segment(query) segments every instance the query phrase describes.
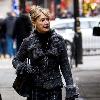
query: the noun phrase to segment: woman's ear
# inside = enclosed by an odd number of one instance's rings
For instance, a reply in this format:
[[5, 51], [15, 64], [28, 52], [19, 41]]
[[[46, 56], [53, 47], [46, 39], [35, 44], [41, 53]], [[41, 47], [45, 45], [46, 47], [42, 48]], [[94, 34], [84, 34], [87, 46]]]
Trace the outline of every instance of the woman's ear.
[[32, 26], [33, 24], [34, 29], [36, 29], [36, 26], [35, 21], [32, 21]]
[[36, 22], [32, 20], [32, 24], [34, 25], [35, 23]]

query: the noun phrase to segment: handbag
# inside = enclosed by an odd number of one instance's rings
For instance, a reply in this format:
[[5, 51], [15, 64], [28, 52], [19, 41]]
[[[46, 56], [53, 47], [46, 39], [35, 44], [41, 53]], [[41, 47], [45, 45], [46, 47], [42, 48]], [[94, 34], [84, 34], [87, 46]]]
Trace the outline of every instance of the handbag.
[[16, 76], [15, 80], [12, 87], [13, 87], [16, 92], [20, 95], [23, 96], [23, 92], [22, 92], [23, 90], [23, 86], [25, 82], [25, 78], [22, 76]]
[[98, 26], [93, 27], [93, 36], [100, 36], [100, 25], [99, 27], [100, 23], [100, 21], [98, 25]]
[[29, 75], [22, 74], [18, 74], [20, 75], [17, 75], [12, 86], [16, 92], [20, 95], [24, 97], [28, 97], [32, 88], [31, 85], [32, 87], [30, 80], [31, 82], [31, 79]]

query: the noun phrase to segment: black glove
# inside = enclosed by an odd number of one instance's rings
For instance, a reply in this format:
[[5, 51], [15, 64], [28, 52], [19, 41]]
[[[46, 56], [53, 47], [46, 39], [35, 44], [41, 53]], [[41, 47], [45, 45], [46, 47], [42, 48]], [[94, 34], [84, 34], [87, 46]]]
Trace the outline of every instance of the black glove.
[[17, 65], [16, 70], [16, 74], [19, 75], [25, 75], [34, 73], [34, 71], [31, 65], [26, 63], [21, 63]]
[[31, 65], [30, 64], [26, 64], [25, 69], [26, 73], [31, 74], [35, 73], [34, 72], [34, 71]]
[[16, 68], [16, 74], [18, 75], [22, 75], [23, 74], [23, 70], [24, 64], [23, 63], [19, 63]]
[[77, 88], [76, 87], [72, 85], [73, 86], [66, 87], [66, 100], [75, 100], [75, 98], [78, 98], [79, 93], [77, 92]]

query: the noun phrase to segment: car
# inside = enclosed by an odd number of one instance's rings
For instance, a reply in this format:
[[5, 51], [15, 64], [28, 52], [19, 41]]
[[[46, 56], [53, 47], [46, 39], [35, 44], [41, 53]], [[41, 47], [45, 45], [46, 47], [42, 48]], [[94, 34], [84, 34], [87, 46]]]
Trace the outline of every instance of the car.
[[100, 54], [100, 52], [96, 52], [100, 49], [100, 37], [97, 36], [93, 36], [93, 27], [98, 26], [99, 22], [100, 22], [100, 18], [96, 17], [91, 17], [93, 18], [89, 17], [90, 18], [80, 18], [80, 24], [81, 22], [80, 27], [82, 35], [83, 47], [83, 52], [84, 50], [83, 55], [91, 55]]
[[[82, 38], [82, 42], [84, 52], [85, 51], [90, 51], [98, 49], [100, 49], [99, 46], [100, 48], [100, 37], [96, 36], [93, 36], [93, 27], [98, 26], [99, 21], [100, 23], [100, 18], [98, 17], [91, 17], [83, 18], [85, 17], [81, 17], [79, 18], [80, 22], [80, 27]], [[74, 34], [75, 36], [74, 27], [74, 19], [72, 18], [61, 19], [57, 18], [56, 20], [51, 21], [51, 24], [50, 24], [52, 28], [54, 28], [57, 33], [63, 36], [63, 38], [71, 43], [73, 42]], [[86, 55], [86, 52], [82, 53], [85, 55]]]
[[[85, 17], [83, 18], [81, 17], [79, 18], [80, 22], [80, 27], [82, 38], [82, 44], [83, 52], [83, 56], [86, 55], [93, 55], [99, 53], [96, 51], [100, 49], [100, 37], [94, 36], [93, 35], [93, 28], [94, 26], [98, 26], [98, 24], [100, 21], [100, 19], [97, 17], [89, 17], [85, 18]], [[70, 61], [72, 58], [72, 54], [73, 54], [72, 50], [73, 40], [75, 35], [74, 28], [74, 20], [73, 18], [69, 18], [63, 19], [58, 18], [56, 19], [51, 21], [50, 24], [51, 28], [55, 29], [55, 31], [59, 34], [65, 39], [66, 47]]]

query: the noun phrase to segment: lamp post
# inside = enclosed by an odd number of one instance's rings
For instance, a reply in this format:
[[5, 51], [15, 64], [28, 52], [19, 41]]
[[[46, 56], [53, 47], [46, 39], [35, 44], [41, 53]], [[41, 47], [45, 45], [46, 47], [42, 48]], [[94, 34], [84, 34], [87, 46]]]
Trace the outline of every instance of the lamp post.
[[75, 64], [77, 68], [78, 64], [82, 64], [82, 58], [83, 54], [82, 45], [82, 37], [80, 29], [80, 25], [79, 14], [79, 1], [77, 0], [73, 0], [74, 6], [74, 20], [75, 18], [74, 27], [75, 35], [74, 39], [75, 47], [75, 56], [74, 54], [75, 60]]

